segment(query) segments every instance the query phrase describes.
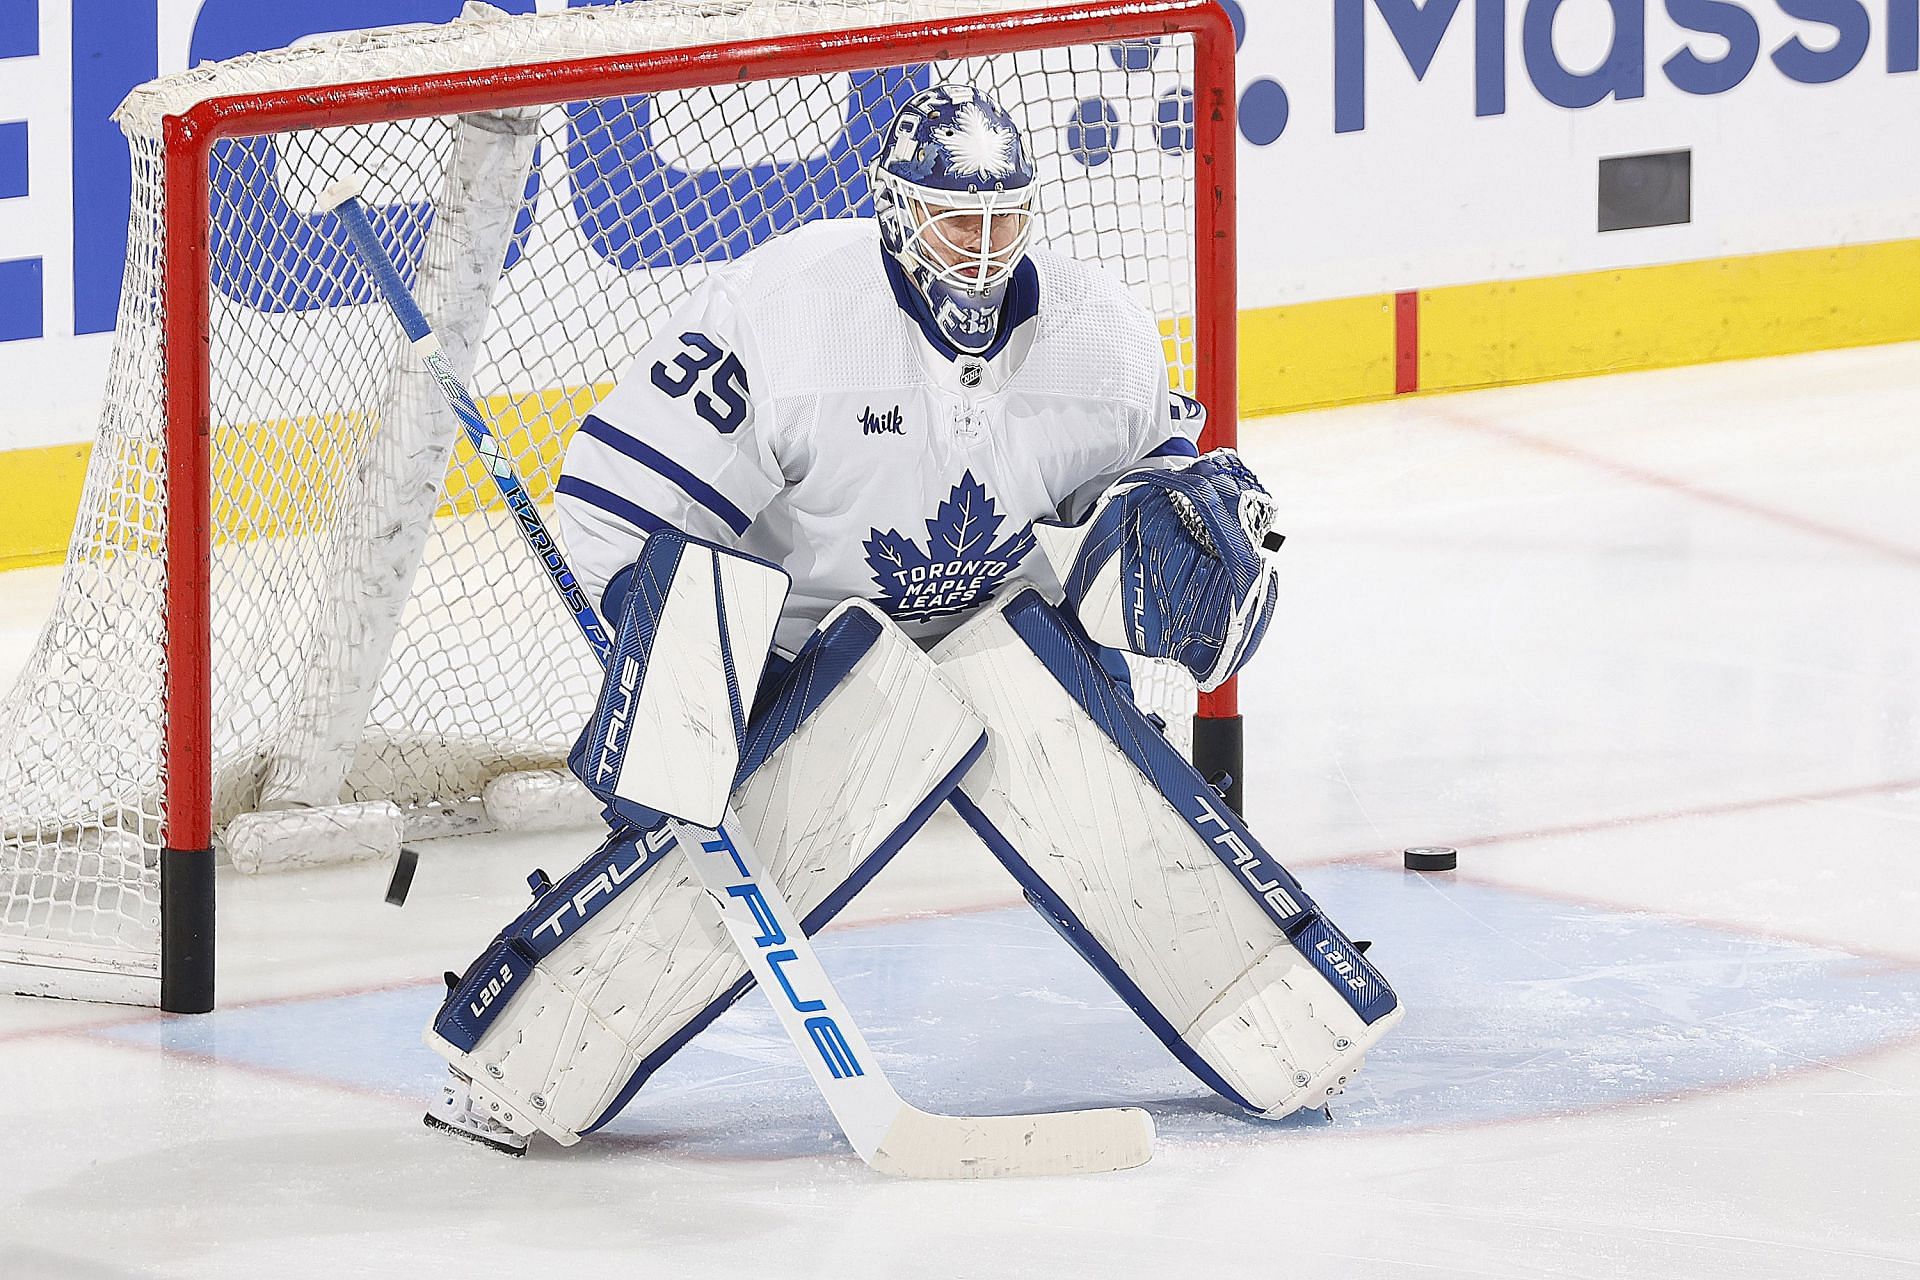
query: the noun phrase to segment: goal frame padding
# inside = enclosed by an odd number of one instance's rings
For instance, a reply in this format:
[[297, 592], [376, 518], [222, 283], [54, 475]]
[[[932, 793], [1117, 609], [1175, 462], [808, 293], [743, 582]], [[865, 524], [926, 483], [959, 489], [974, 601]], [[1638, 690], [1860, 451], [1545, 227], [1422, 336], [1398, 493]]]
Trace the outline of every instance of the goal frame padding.
[[[175, 1012], [207, 1012], [214, 1003], [211, 537], [211, 385], [210, 164], [215, 144], [225, 139], [721, 85], [1150, 37], [1190, 35], [1194, 46], [1194, 285], [1195, 391], [1211, 415], [1202, 448], [1232, 445], [1237, 440], [1236, 40], [1229, 16], [1216, 0], [1091, 0], [1080, 5], [748, 40], [713, 45], [208, 99], [162, 121], [164, 201], [162, 286], [167, 305], [162, 334], [168, 477], [166, 500], [166, 675], [163, 697], [165, 803], [161, 859], [161, 1008]], [[1220, 745], [1239, 741], [1236, 684], [1231, 682], [1200, 698], [1195, 743], [1208, 742], [1205, 774], [1225, 770], [1240, 779], [1239, 759], [1226, 759]]]

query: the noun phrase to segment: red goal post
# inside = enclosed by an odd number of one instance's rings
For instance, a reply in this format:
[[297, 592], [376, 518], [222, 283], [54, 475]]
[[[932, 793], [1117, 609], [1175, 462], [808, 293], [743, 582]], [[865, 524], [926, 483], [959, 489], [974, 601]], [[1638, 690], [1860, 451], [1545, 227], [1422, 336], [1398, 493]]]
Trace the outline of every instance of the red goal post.
[[[1234, 443], [1236, 410], [1235, 41], [1229, 18], [1215, 0], [1100, 0], [1012, 9], [1000, 0], [948, 0], [841, 0], [845, 13], [935, 11], [928, 17], [597, 56], [578, 56], [206, 97], [159, 117], [161, 394], [164, 406], [164, 585], [158, 803], [143, 806], [142, 839], [159, 847], [136, 891], [157, 897], [157, 1002], [171, 1011], [205, 1011], [213, 1005], [213, 876], [217, 810], [216, 742], [215, 527], [230, 517], [216, 488], [215, 343], [223, 320], [215, 289], [215, 241], [217, 151], [223, 142], [611, 99], [1080, 46], [1099, 47], [1178, 38], [1191, 45], [1191, 330], [1170, 329], [1173, 345], [1191, 341], [1191, 384], [1212, 415], [1203, 448]], [[1232, 773], [1236, 808], [1241, 770], [1237, 697], [1231, 683], [1199, 701], [1193, 750], [1204, 774]]]

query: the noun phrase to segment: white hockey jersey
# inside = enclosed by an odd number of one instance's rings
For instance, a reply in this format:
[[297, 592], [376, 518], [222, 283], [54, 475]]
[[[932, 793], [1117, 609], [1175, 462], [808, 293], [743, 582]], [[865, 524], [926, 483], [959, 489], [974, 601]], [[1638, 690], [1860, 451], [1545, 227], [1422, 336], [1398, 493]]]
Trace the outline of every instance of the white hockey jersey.
[[775, 645], [792, 654], [830, 609], [851, 596], [870, 599], [924, 644], [947, 633], [1010, 582], [1029, 582], [1055, 597], [1059, 588], [1029, 529], [1033, 521], [1065, 514], [1143, 458], [1192, 456], [1201, 416], [1191, 400], [1170, 397], [1159, 327], [1116, 280], [1085, 264], [1036, 249], [1011, 282], [998, 341], [980, 358], [956, 354], [921, 322], [869, 219], [823, 221], [801, 227], [712, 272], [577, 431], [567, 451], [556, 499], [559, 532], [576, 573], [595, 601], [654, 529], [669, 525], [780, 564], [794, 582]]

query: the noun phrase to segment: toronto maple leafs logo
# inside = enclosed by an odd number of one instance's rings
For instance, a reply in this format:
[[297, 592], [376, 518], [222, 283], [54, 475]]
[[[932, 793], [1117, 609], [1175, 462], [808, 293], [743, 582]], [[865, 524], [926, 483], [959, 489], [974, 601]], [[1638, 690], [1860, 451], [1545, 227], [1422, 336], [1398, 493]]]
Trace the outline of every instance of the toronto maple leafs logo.
[[1030, 525], [996, 544], [992, 540], [1006, 519], [986, 490], [968, 470], [926, 525], [928, 540], [925, 548], [897, 531], [872, 529], [865, 546], [868, 563], [881, 594], [877, 603], [889, 615], [901, 621], [923, 621], [967, 612], [989, 600], [1003, 579], [1016, 568], [1035, 545]]
[[959, 110], [954, 125], [935, 128], [934, 137], [945, 152], [949, 171], [960, 176], [1003, 177], [1013, 172], [1015, 136], [1013, 132], [995, 124], [977, 104], [970, 103]]

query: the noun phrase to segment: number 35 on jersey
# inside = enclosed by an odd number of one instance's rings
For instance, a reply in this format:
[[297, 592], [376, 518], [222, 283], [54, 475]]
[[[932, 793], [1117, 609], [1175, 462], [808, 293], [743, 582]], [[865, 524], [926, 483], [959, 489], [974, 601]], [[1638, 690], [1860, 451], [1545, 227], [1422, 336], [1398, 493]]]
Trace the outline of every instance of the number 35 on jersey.
[[655, 363], [650, 371], [652, 384], [671, 398], [680, 399], [692, 391], [695, 414], [721, 434], [730, 434], [746, 423], [749, 413], [749, 388], [745, 369], [736, 355], [724, 349], [703, 333], [685, 332], [678, 336], [683, 348], [678, 354]]

